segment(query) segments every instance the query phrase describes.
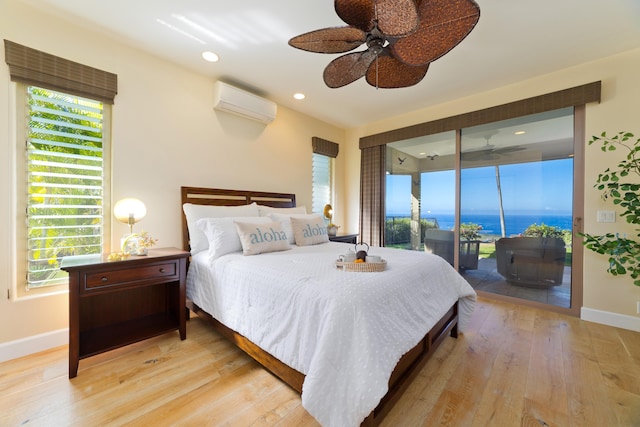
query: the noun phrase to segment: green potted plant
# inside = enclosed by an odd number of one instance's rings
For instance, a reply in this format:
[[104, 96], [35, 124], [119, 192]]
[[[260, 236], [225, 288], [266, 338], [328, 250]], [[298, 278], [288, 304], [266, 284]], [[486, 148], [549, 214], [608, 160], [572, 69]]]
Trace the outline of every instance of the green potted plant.
[[[610, 137], [604, 132], [599, 136], [593, 136], [588, 145], [600, 143], [602, 152], [615, 151], [619, 148], [627, 151], [626, 157], [619, 162], [616, 169], [607, 168], [604, 172], [599, 174], [594, 187], [601, 191], [603, 199], [612, 201], [616, 205], [625, 210], [619, 215], [625, 218], [626, 222], [635, 226], [636, 232], [636, 238], [640, 238], [640, 183], [640, 139], [634, 139], [634, 133], [620, 132]], [[602, 235], [583, 233], [584, 240], [583, 245], [588, 249], [608, 257], [609, 265], [606, 271], [615, 276], [629, 274], [636, 286], [640, 286], [640, 243], [636, 240], [617, 234], [609, 233]]]

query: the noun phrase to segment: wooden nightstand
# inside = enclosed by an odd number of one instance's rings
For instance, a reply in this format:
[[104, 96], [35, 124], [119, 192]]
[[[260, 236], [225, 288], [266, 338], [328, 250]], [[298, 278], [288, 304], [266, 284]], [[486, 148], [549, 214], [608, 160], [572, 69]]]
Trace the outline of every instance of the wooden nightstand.
[[355, 244], [357, 243], [358, 234], [338, 234], [334, 236], [329, 236], [329, 240], [331, 241], [338, 242], [350, 243]]
[[61, 268], [69, 273], [69, 379], [76, 376], [80, 359], [94, 355], [177, 329], [182, 340], [186, 339], [186, 311], [185, 307], [186, 263], [189, 253], [175, 248], [150, 249], [147, 256], [133, 256], [123, 261], [107, 261], [107, 255], [64, 257]]

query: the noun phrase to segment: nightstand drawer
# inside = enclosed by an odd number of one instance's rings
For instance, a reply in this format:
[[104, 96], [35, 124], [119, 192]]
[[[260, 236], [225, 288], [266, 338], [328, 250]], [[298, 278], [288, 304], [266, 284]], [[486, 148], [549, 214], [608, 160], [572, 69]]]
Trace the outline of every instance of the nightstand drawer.
[[100, 290], [104, 290], [104, 288], [119, 285], [135, 284], [138, 282], [155, 279], [166, 279], [174, 276], [177, 278], [178, 267], [176, 262], [161, 263], [149, 265], [139, 266], [134, 269], [109, 270], [107, 271], [87, 273], [84, 277], [84, 291]]

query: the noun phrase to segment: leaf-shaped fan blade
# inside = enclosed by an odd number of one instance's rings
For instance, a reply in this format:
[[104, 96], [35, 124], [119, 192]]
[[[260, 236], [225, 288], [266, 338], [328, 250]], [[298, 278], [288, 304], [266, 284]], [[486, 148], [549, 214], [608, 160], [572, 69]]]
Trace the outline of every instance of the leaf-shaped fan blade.
[[445, 54], [462, 41], [471, 31], [479, 20], [480, 12], [479, 6], [472, 0], [422, 0], [419, 7], [420, 24], [417, 31], [396, 41], [391, 48], [393, 55], [403, 62], [410, 65], [422, 65], [432, 62]]
[[334, 5], [337, 15], [346, 23], [361, 29], [366, 32], [370, 31], [373, 27], [374, 13], [374, 0], [335, 0]]
[[341, 53], [349, 51], [358, 47], [366, 41], [366, 33], [356, 27], [345, 27], [327, 28], [313, 31], [294, 37], [289, 40], [289, 45], [302, 50], [319, 53]]
[[327, 86], [333, 88], [338, 88], [344, 86], [353, 82], [364, 76], [367, 70], [376, 57], [375, 53], [368, 51], [350, 53], [339, 57], [330, 62], [325, 69], [323, 75], [324, 80]]
[[366, 74], [366, 80], [372, 86], [380, 88], [399, 88], [412, 86], [420, 82], [426, 74], [429, 64], [421, 66], [409, 66], [388, 55], [379, 55], [377, 60], [372, 63]]
[[417, 29], [419, 24], [418, 11], [414, 0], [379, 0], [377, 3], [377, 11], [378, 27], [383, 34], [388, 37], [399, 37], [408, 35]]
[[335, 8], [336, 12], [341, 19], [348, 24], [356, 27], [368, 32], [373, 28], [373, 22], [376, 18], [378, 22], [378, 27], [382, 33], [389, 37], [398, 37], [406, 35], [416, 30], [418, 26], [418, 11], [414, 0], [335, 0]]

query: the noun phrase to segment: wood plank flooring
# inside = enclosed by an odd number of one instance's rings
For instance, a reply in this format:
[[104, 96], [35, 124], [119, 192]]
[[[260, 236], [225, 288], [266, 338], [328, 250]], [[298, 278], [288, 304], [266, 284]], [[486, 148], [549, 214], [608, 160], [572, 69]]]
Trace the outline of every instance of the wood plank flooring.
[[[640, 426], [640, 333], [599, 325], [555, 313], [484, 299], [478, 302], [469, 330], [458, 339], [448, 338], [421, 370], [383, 422], [381, 426], [568, 426], [583, 427]], [[318, 426], [315, 420], [302, 408], [299, 396], [194, 316], [187, 324], [188, 338], [181, 342], [175, 332], [81, 361], [78, 377], [68, 380], [68, 351], [66, 346], [0, 364], [0, 426], [287, 426]]]

